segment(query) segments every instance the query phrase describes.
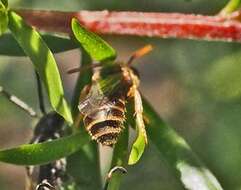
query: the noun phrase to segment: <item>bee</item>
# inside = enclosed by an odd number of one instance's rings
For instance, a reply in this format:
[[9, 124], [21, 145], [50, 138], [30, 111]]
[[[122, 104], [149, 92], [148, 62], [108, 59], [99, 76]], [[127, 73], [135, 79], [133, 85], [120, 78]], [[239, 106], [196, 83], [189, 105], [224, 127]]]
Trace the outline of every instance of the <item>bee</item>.
[[[85, 86], [81, 93], [78, 108], [83, 118], [83, 122], [86, 129], [92, 138], [103, 145], [112, 146], [117, 142], [118, 138], [124, 127], [126, 107], [127, 101], [132, 98], [134, 99], [136, 121], [139, 128], [145, 136], [145, 140], [147, 141], [145, 128], [142, 115], [143, 111], [141, 97], [138, 89], [140, 81], [139, 80], [139, 74], [131, 65], [134, 59], [142, 56], [152, 50], [152, 46], [148, 45], [133, 53], [129, 60], [126, 63], [120, 62], [100, 64], [93, 65], [93, 73], [90, 85]], [[71, 73], [75, 72], [79, 69], [73, 69], [68, 72]]]

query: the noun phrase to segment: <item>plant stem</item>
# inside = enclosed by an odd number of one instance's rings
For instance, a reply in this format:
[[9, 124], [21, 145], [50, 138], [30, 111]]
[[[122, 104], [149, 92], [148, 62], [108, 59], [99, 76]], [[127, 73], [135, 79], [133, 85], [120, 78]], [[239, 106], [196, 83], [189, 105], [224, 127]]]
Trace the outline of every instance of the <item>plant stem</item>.
[[[90, 142], [83, 147], [77, 152], [69, 157], [68, 158], [68, 170], [74, 178], [76, 183], [77, 187], [89, 190], [101, 189], [101, 179], [100, 174], [99, 157], [98, 148], [97, 144], [93, 141]], [[79, 112], [78, 107], [80, 94], [85, 85], [90, 84], [92, 74], [91, 70], [79, 73], [79, 75], [75, 87], [72, 100], [72, 114], [76, 122], [79, 116]], [[81, 66], [85, 66], [91, 64], [91, 59], [85, 51], [81, 51]], [[81, 124], [78, 129], [79, 130], [89, 136]]]
[[[29, 24], [43, 31], [52, 32], [57, 32], [71, 34], [70, 26], [71, 18], [74, 17], [78, 19], [80, 23], [89, 29], [97, 33], [102, 34], [128, 35], [167, 38], [180, 38], [189, 39], [212, 40], [234, 41], [241, 42], [241, 23], [231, 16], [227, 17], [221, 15], [211, 16], [196, 15], [192, 14], [170, 13], [154, 13], [134, 12], [88, 11], [69, 12], [51, 11], [21, 10], [16, 10], [20, 15], [24, 17]], [[241, 13], [234, 13], [239, 15]]]
[[40, 77], [38, 73], [37, 72], [36, 70], [35, 73], [37, 84], [37, 88], [39, 103], [39, 107], [43, 115], [47, 114], [46, 113], [45, 105], [44, 102], [44, 98], [42, 85]]
[[[112, 168], [118, 166], [126, 167], [127, 166], [128, 158], [128, 139], [129, 135], [128, 130], [128, 124], [125, 124], [125, 129], [122, 133], [114, 149], [112, 162], [111, 167]], [[117, 171], [113, 173], [111, 178], [109, 179], [107, 179], [108, 186], [107, 190], [118, 190], [120, 186], [123, 174], [120, 172]]]

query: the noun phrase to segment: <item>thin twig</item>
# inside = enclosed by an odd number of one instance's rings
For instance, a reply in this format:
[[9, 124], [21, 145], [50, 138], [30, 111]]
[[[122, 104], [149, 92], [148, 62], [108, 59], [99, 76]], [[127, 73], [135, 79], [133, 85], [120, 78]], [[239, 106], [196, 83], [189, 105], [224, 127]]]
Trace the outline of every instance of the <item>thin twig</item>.
[[142, 36], [166, 38], [182, 38], [189, 39], [212, 40], [234, 41], [241, 42], [241, 24], [238, 20], [240, 17], [240, 12], [235, 12], [228, 16], [217, 15], [215, 16], [209, 16], [189, 14], [173, 13], [164, 13], [130, 12], [93, 11], [64, 12], [56, 11], [19, 10], [16, 11], [30, 24], [43, 31], [52, 32], [57, 32], [71, 34], [70, 23], [72, 17], [76, 18], [85, 26], [91, 30], [98, 33], [103, 34], [128, 35]]
[[0, 94], [2, 94], [4, 96], [11, 102], [15, 105], [19, 107], [21, 109], [27, 113], [32, 117], [38, 117], [37, 113], [32, 109], [34, 108], [32, 108], [23, 101], [14, 95], [13, 95], [7, 91], [1, 86], [0, 87]]
[[41, 81], [38, 73], [37, 72], [36, 70], [35, 72], [37, 83], [37, 87], [39, 102], [39, 107], [43, 115], [47, 114], [46, 113], [44, 102], [44, 98], [43, 93]]

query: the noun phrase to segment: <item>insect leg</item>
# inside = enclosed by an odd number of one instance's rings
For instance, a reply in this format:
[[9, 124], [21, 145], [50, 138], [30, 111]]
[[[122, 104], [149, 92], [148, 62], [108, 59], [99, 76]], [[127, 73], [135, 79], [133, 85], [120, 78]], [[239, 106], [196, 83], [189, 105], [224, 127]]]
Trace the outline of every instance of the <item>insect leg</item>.
[[25, 190], [33, 190], [34, 188], [35, 186], [36, 188], [36, 183], [34, 186], [34, 182], [31, 180], [31, 176], [33, 172], [33, 168], [35, 167], [31, 166], [26, 166], [26, 176], [27, 174], [25, 181]]
[[101, 63], [94, 63], [92, 64], [83, 66], [71, 69], [66, 72], [69, 74], [76, 73], [77, 72], [82, 73], [88, 71], [90, 69], [97, 68], [95, 67], [100, 67], [101, 65]]
[[80, 94], [79, 100], [80, 102], [85, 99], [85, 98], [89, 92], [91, 88], [91, 85], [85, 85], [82, 90]]
[[0, 88], [0, 93], [2, 93], [2, 95], [6, 97], [9, 101], [16, 105], [21, 109], [28, 113], [29, 115], [33, 117], [37, 117], [37, 115], [35, 111], [29, 106], [24, 102], [17, 97], [13, 95], [12, 95], [8, 92], [5, 90], [4, 89], [1, 85]]
[[135, 117], [137, 118], [135, 118], [138, 131], [138, 133], [142, 133], [143, 136], [144, 134], [145, 141], [147, 145], [147, 137], [145, 127], [143, 115], [143, 108], [141, 96], [138, 90], [136, 88], [133, 93], [134, 93], [134, 101]]

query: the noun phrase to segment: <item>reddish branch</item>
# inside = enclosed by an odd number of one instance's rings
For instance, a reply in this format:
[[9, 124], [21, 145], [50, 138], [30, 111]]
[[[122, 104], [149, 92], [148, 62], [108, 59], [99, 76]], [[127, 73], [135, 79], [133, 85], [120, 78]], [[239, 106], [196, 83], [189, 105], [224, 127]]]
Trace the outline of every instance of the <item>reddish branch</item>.
[[91, 30], [98, 33], [103, 34], [129, 35], [168, 38], [179, 38], [209, 40], [215, 40], [234, 41], [241, 42], [241, 24], [239, 21], [240, 12], [233, 13], [229, 18], [221, 16], [208, 16], [188, 14], [170, 13], [154, 13], [132, 12], [120, 12], [98, 11], [61, 12], [55, 11], [35, 11], [19, 10], [18, 13], [25, 18], [25, 19], [29, 24], [38, 28], [38, 29], [50, 32], [55, 32], [70, 33], [70, 22], [72, 17], [76, 17], [82, 24]]

